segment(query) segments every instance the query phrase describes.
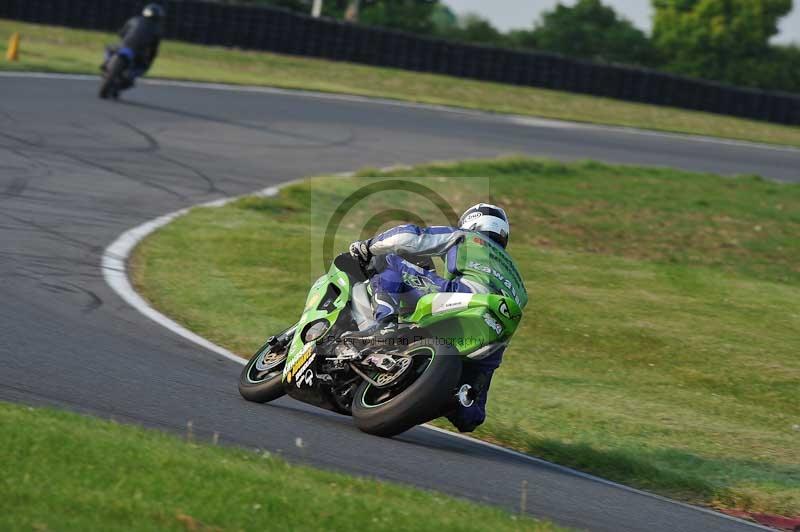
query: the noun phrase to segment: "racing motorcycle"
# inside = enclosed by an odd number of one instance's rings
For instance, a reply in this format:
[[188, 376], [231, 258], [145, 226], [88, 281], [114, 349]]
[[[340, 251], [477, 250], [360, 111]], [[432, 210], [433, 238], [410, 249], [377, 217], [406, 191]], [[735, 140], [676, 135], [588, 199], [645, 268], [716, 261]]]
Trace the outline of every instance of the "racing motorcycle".
[[106, 48], [105, 56], [105, 60], [101, 68], [102, 72], [101, 85], [99, 91], [99, 97], [103, 99], [111, 98], [117, 100], [121, 91], [130, 86], [130, 68], [134, 62], [135, 53], [131, 48], [125, 47], [114, 47], [110, 46]]
[[239, 380], [239, 392], [248, 401], [266, 403], [287, 394], [297, 400], [353, 417], [358, 428], [369, 434], [390, 437], [453, 411], [458, 405], [471, 406], [480, 391], [461, 379], [465, 360], [484, 358], [505, 347], [518, 326], [522, 312], [514, 298], [491, 294], [431, 293], [422, 297], [414, 307], [400, 317], [398, 327], [387, 335], [377, 335], [370, 340], [341, 338], [346, 332], [366, 329], [375, 323], [368, 279], [370, 272], [348, 253], [336, 257], [328, 272], [311, 286], [301, 318], [295, 325], [269, 338], [244, 367]]

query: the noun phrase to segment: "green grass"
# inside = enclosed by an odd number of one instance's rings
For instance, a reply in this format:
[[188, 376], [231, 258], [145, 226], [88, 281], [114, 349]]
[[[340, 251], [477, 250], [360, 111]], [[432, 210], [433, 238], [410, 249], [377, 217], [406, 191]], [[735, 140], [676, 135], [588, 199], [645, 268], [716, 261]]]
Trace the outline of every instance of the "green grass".
[[[390, 69], [290, 56], [166, 42], [151, 74], [155, 77], [228, 83], [261, 85], [373, 96], [499, 112], [578, 121], [800, 146], [800, 128], [777, 125], [729, 117], [548, 90], [476, 81]], [[12, 32], [18, 31], [23, 35], [20, 62], [10, 63], [0, 60], [0, 69], [97, 74], [103, 44], [114, 42], [116, 37], [110, 34], [28, 24], [0, 19], [0, 53], [5, 54], [5, 47]]]
[[268, 454], [182, 441], [175, 436], [67, 413], [0, 403], [0, 501], [0, 530], [22, 530], [332, 530], [372, 529], [377, 530], [557, 530], [554, 526], [446, 496], [377, 481], [357, 478], [293, 465]]
[[[511, 252], [521, 267], [531, 298], [520, 329], [493, 384], [487, 423], [476, 432], [476, 436], [604, 476], [681, 499], [715, 506], [800, 514], [800, 356], [800, 186], [775, 184], [755, 177], [727, 178], [662, 169], [516, 159], [507, 159], [451, 165], [432, 165], [392, 173], [397, 176], [440, 176], [419, 181], [446, 196], [457, 210], [489, 196], [506, 207], [512, 218]], [[202, 335], [247, 357], [268, 334], [292, 323], [300, 313], [311, 279], [324, 270], [318, 256], [310, 260], [329, 213], [355, 188], [374, 178], [320, 178], [284, 189], [278, 198], [247, 198], [222, 208], [198, 208], [153, 235], [137, 249], [133, 261], [134, 283], [155, 306]], [[336, 247], [341, 250], [373, 213], [400, 205], [436, 223], [435, 208], [408, 192], [359, 203], [336, 236]]]

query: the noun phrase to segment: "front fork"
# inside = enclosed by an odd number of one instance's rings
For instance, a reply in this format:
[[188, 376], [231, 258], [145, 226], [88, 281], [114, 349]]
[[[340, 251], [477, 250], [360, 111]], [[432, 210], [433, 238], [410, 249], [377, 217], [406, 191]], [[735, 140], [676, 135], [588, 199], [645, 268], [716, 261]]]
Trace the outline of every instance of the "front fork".
[[295, 325], [276, 335], [272, 336], [267, 339], [267, 343], [273, 348], [277, 347], [282, 348], [290, 344], [294, 336], [297, 327], [296, 323]]

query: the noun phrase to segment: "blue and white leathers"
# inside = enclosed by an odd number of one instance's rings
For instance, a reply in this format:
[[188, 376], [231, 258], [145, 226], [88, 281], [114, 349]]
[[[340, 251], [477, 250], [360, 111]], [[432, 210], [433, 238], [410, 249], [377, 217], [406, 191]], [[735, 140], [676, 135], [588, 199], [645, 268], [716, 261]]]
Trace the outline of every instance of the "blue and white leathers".
[[[423, 228], [412, 224], [406, 224], [391, 229], [377, 236], [370, 241], [369, 249], [371, 254], [377, 257], [377, 269], [382, 272], [384, 266], [394, 270], [396, 275], [387, 279], [387, 288], [390, 292], [399, 277], [415, 274], [426, 278], [441, 292], [480, 293], [490, 293], [490, 288], [473, 281], [457, 277], [451, 280], [444, 279], [431, 270], [422, 270], [410, 262], [416, 259], [438, 256], [444, 256], [448, 272], [456, 274], [456, 263], [457, 243], [469, 233], [449, 226], [435, 226]], [[389, 259], [394, 254], [405, 260]], [[381, 264], [381, 256], [385, 256], [385, 264]], [[420, 296], [430, 292], [423, 292]]]
[[[369, 251], [374, 256], [373, 265], [378, 273], [370, 281], [376, 306], [375, 315], [376, 320], [385, 320], [390, 316], [398, 314], [400, 309], [413, 307], [422, 296], [432, 292], [491, 293], [491, 288], [456, 275], [456, 259], [458, 244], [469, 232], [446, 226], [421, 227], [409, 224], [393, 228], [373, 238], [369, 244]], [[472, 431], [485, 420], [488, 391], [494, 370], [498, 368], [502, 360], [502, 352], [498, 352], [484, 359], [466, 362], [464, 366], [464, 377], [471, 382], [478, 383], [481, 391], [471, 407], [460, 407], [447, 418], [461, 431]], [[410, 261], [435, 256], [443, 257], [449, 272], [455, 276], [451, 279], [446, 279], [438, 275], [435, 270], [424, 268]]]

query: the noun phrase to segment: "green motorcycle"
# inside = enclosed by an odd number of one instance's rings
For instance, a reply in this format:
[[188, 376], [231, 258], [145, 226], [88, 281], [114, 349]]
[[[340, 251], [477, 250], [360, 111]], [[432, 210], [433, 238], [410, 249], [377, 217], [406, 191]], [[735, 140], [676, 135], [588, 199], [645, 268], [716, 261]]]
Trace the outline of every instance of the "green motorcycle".
[[295, 399], [353, 417], [359, 429], [370, 434], [390, 437], [446, 414], [461, 405], [470, 406], [478, 392], [460, 380], [464, 360], [484, 358], [505, 347], [518, 325], [523, 313], [513, 297], [489, 294], [433, 293], [423, 296], [412, 310], [401, 317], [396, 332], [367, 342], [342, 339], [343, 333], [365, 329], [374, 323], [368, 279], [360, 264], [347, 253], [335, 258], [327, 274], [319, 278], [311, 287], [302, 316], [296, 325], [268, 339], [244, 367], [239, 381], [239, 392], [248, 401], [266, 403], [287, 394]]

